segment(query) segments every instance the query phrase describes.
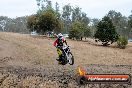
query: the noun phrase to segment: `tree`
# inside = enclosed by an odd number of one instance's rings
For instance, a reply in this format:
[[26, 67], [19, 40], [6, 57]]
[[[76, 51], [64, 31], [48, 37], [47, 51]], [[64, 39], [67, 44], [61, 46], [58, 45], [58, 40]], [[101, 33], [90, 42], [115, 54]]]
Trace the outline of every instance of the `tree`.
[[63, 22], [64, 20], [64, 33], [68, 33], [69, 30], [71, 25], [71, 21], [70, 16], [71, 16], [72, 8], [69, 3], [67, 6], [66, 4], [63, 8], [62, 17]]
[[45, 10], [43, 13], [31, 16], [28, 18], [27, 27], [30, 28], [31, 31], [37, 31], [39, 33], [43, 34], [48, 31], [60, 32], [63, 26], [62, 25], [61, 19], [60, 21], [57, 17], [57, 16], [56, 12], [52, 9], [48, 8], [50, 9]]
[[51, 10], [48, 10], [42, 14], [39, 18], [38, 24], [39, 28], [39, 30], [43, 31], [41, 32], [52, 31], [56, 31], [56, 32], [61, 30], [62, 28], [61, 29], [61, 24], [60, 20], [57, 19], [57, 14], [53, 11], [55, 10], [49, 9]]
[[52, 7], [52, 4], [50, 0], [36, 0], [38, 8], [39, 8], [39, 10], [43, 11], [50, 7]]
[[[72, 17], [71, 15], [72, 20], [72, 24], [70, 32], [71, 37], [73, 37], [77, 39], [81, 39], [81, 41], [83, 37], [89, 37], [90, 33], [90, 28], [89, 30], [88, 25], [90, 21], [90, 20], [87, 16], [87, 14], [81, 11], [81, 8], [77, 7], [76, 7], [72, 9]], [[76, 33], [73, 33], [74, 32]]]
[[56, 1], [55, 7], [55, 11], [57, 16], [57, 19], [61, 20], [61, 14], [59, 12], [59, 5]]
[[132, 38], [132, 13], [128, 18], [128, 25], [130, 30], [129, 35], [130, 38]]
[[0, 25], [1, 31], [6, 31], [6, 27], [8, 20], [10, 20], [8, 17], [4, 16], [0, 16]]
[[37, 13], [38, 17], [38, 22], [37, 24], [38, 30], [36, 31], [40, 32], [45, 33], [43, 32], [49, 31], [60, 32], [63, 26], [63, 22], [61, 20], [61, 16], [60, 18], [61, 14], [59, 12], [59, 5], [56, 1], [55, 7], [55, 11], [53, 7], [52, 8], [52, 4], [51, 0], [36, 0], [37, 2], [37, 6], [38, 4], [39, 9]]
[[84, 31], [84, 35], [85, 39], [85, 41], [87, 37], [91, 36], [90, 28], [87, 27]]
[[37, 15], [32, 15], [28, 17], [27, 22], [27, 28], [31, 29], [29, 30], [31, 31], [35, 31], [37, 28], [37, 18], [38, 20]]
[[72, 22], [79, 21], [81, 20], [81, 8], [77, 7], [75, 7], [74, 9], [73, 7], [72, 14]]
[[107, 16], [103, 17], [105, 18], [101, 18], [103, 19], [98, 23], [97, 28], [97, 30], [94, 36], [96, 40], [97, 41], [101, 41], [104, 46], [110, 45], [107, 43], [111, 42], [111, 44], [114, 42], [116, 42], [118, 38], [118, 35], [115, 29], [115, 26], [113, 24], [111, 19]]
[[27, 17], [26, 16], [14, 18], [12, 19], [8, 17], [4, 16], [0, 16], [0, 28], [2, 28], [1, 31], [10, 32], [24, 33], [29, 33], [29, 31], [26, 26], [27, 21]]
[[90, 21], [88, 17], [87, 18], [87, 14], [81, 11], [81, 8], [77, 7], [76, 7], [72, 9], [72, 22], [79, 21], [81, 21], [87, 25], [88, 25]]
[[117, 40], [117, 44], [119, 48], [124, 49], [125, 49], [127, 44], [128, 44], [128, 38], [123, 36], [119, 36], [119, 39]]
[[81, 21], [86, 25], [88, 25], [90, 23], [90, 19], [88, 18], [86, 13], [82, 12], [81, 13]]
[[128, 23], [131, 28], [132, 28], [132, 16], [131, 14], [128, 18]]
[[55, 6], [56, 13], [57, 12], [59, 12], [59, 5], [56, 1]]
[[120, 21], [122, 17], [122, 14], [119, 12], [114, 11], [116, 10], [110, 10], [107, 15], [109, 17], [111, 17], [109, 18], [113, 21], [112, 22], [115, 26], [119, 26]]
[[[82, 38], [84, 37], [84, 33], [86, 38], [87, 35], [88, 37], [88, 32], [89, 32], [87, 27], [84, 23], [77, 21], [75, 22], [73, 22], [69, 33], [69, 36], [71, 39], [82, 40]], [[87, 33], [85, 33], [85, 32], [86, 32]]]
[[127, 17], [123, 16], [122, 15], [120, 12], [117, 12], [113, 10], [110, 10], [107, 15], [109, 18], [110, 16], [110, 20], [111, 19], [113, 24], [116, 28], [117, 33], [123, 36], [128, 36], [130, 31], [130, 28], [128, 26], [128, 21]]
[[99, 19], [95, 18], [93, 19], [91, 19], [91, 21], [89, 25], [90, 27], [91, 36], [92, 38], [97, 30], [97, 26], [99, 22]]

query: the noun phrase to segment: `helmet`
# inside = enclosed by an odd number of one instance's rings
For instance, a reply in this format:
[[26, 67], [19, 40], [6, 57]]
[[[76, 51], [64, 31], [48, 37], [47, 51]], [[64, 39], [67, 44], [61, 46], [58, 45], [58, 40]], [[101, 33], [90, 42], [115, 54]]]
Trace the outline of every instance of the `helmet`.
[[60, 40], [63, 36], [60, 32], [57, 36]]

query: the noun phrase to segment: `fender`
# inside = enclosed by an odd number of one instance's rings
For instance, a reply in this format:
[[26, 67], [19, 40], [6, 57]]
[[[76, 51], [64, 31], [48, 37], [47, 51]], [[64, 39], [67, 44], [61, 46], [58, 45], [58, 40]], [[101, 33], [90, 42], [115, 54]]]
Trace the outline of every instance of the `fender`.
[[62, 51], [58, 48], [57, 47], [57, 52], [59, 56], [62, 55]]

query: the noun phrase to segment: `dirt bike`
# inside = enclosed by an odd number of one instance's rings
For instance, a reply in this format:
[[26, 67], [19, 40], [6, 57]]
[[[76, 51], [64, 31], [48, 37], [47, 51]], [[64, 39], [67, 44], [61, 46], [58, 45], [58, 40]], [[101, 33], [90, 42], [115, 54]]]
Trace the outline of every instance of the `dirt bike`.
[[[62, 65], [66, 65], [68, 63], [71, 65], [75, 64], [74, 63], [74, 58], [70, 50], [70, 47], [66, 45], [64, 46], [60, 49], [61, 48], [57, 48], [57, 52], [59, 56], [59, 63]], [[61, 49], [62, 49], [62, 50], [61, 51]]]

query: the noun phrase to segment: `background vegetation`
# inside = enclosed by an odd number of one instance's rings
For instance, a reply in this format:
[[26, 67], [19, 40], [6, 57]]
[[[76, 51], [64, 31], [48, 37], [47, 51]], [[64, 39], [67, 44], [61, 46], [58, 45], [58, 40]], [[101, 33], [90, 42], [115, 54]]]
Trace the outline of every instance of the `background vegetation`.
[[[78, 40], [82, 40], [83, 37], [87, 37], [96, 38], [97, 40], [101, 40], [101, 41], [103, 45], [107, 44], [106, 45], [110, 42], [112, 43], [117, 41], [117, 35], [124, 36], [128, 38], [132, 38], [132, 14], [129, 14], [131, 15], [127, 17], [122, 15], [120, 12], [116, 12], [115, 10], [111, 10], [101, 19], [87, 17], [87, 14], [84, 12], [82, 12], [80, 7], [74, 7], [69, 4], [64, 6], [62, 9], [62, 11], [60, 11], [59, 4], [58, 5], [57, 1], [55, 5], [52, 5], [52, 2], [49, 0], [36, 0], [39, 10], [34, 14], [30, 16], [20, 17], [14, 18], [12, 19], [5, 16], [0, 16], [0, 31], [11, 32], [26, 33], [30, 33], [31, 31], [35, 31], [41, 34], [45, 34], [45, 33], [50, 31], [51, 32], [57, 33], [61, 32], [65, 34], [69, 34], [69, 38]], [[111, 21], [107, 23], [103, 22], [106, 16]], [[107, 33], [105, 35], [102, 36], [102, 34], [105, 33]], [[98, 36], [101, 36], [103, 37], [102, 38], [100, 37]]]

